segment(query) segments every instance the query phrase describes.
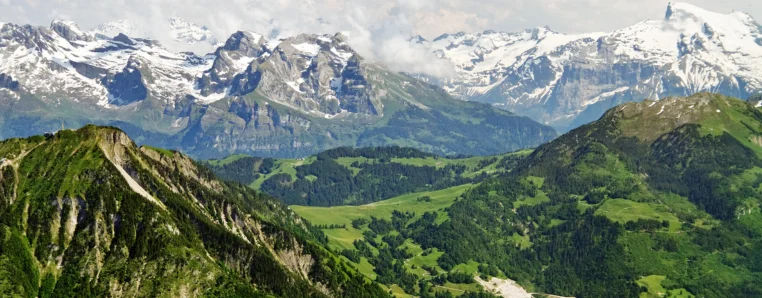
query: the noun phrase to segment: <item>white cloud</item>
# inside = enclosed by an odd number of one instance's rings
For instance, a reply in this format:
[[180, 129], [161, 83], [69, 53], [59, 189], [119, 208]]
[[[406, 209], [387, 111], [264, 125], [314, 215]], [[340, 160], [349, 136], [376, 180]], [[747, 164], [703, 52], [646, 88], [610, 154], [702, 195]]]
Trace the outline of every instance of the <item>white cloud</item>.
[[[515, 31], [548, 25], [555, 31], [572, 33], [614, 30], [643, 20], [663, 17], [668, 0], [479, 0], [393, 0], [389, 1], [377, 0], [113, 0], [105, 1], [83, 0], [0, 0], [0, 21], [46, 25], [55, 17], [77, 21], [84, 30], [102, 23], [122, 19], [132, 20], [142, 25], [141, 35], [167, 42], [166, 18], [178, 16], [192, 22], [210, 27], [221, 41], [236, 30], [252, 30], [268, 36], [289, 36], [304, 32], [321, 33], [350, 32], [350, 43], [366, 56], [379, 59], [395, 68], [447, 74], [449, 67], [426, 57], [426, 53], [419, 49], [409, 47], [405, 41], [407, 37], [418, 34], [430, 39], [444, 33], [461, 31], [474, 32], [486, 30]], [[729, 12], [734, 9], [747, 12], [762, 21], [762, 1], [754, 0], [686, 0], [696, 5], [719, 12]]]

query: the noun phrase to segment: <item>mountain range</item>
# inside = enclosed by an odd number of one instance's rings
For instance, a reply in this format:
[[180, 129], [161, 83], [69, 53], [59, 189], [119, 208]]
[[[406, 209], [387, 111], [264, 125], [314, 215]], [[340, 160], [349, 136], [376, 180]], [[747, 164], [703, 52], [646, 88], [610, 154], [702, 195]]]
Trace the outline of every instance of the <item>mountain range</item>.
[[[0, 297], [419, 297], [423, 298], [566, 297], [762, 297], [762, 104], [762, 29], [747, 13], [715, 13], [685, 3], [670, 3], [664, 16], [608, 33], [562, 34], [543, 27], [515, 33], [495, 32], [446, 34], [430, 41], [416, 36], [409, 43], [456, 67], [453, 78], [398, 72], [357, 52], [346, 34], [300, 34], [284, 37], [239, 30], [221, 42], [213, 29], [175, 17], [166, 21], [167, 48], [155, 40], [136, 37], [142, 29], [128, 20], [107, 23], [88, 31], [69, 21], [57, 20], [45, 27], [0, 23], [0, 208]], [[182, 47], [208, 49], [208, 54], [168, 50]]]
[[[454, 99], [440, 88], [404, 74], [391, 71], [382, 65], [365, 60], [350, 47], [342, 34], [328, 35], [305, 34], [274, 41], [252, 32], [240, 31], [233, 34], [212, 53], [202, 56], [189, 52], [176, 53], [165, 50], [158, 41], [131, 37], [122, 33], [112, 37], [103, 35], [113, 28], [117, 31], [129, 27], [129, 23], [115, 23], [92, 32], [81, 31], [74, 22], [53, 21], [49, 28], [3, 24], [0, 30], [0, 134], [3, 138], [25, 136], [55, 130], [62, 126], [79, 127], [88, 123], [115, 125], [130, 133], [138, 142], [179, 149], [196, 157], [220, 157], [235, 153], [275, 156], [302, 156], [339, 146], [407, 145], [442, 154], [492, 154], [536, 146], [556, 136], [554, 130], [531, 120], [487, 105]], [[188, 30], [175, 34], [196, 40], [206, 38], [203, 28], [198, 30]]]
[[[0, 101], [5, 108], [0, 127], [1, 137], [26, 136], [58, 128], [63, 123], [74, 128], [89, 123], [116, 125], [132, 134], [138, 142], [179, 149], [199, 158], [220, 157], [236, 153], [264, 156], [303, 156], [340, 146], [404, 145], [440, 154], [493, 154], [536, 146], [556, 136], [552, 130], [520, 116], [524, 116], [563, 132], [599, 118], [605, 110], [624, 102], [680, 96], [706, 91], [742, 98], [753, 96], [762, 88], [762, 36], [759, 25], [749, 15], [739, 12], [721, 14], [683, 3], [670, 3], [664, 16], [607, 33], [562, 34], [543, 27], [514, 33], [496, 32], [445, 34], [430, 41], [419, 36], [411, 39], [411, 45], [431, 52], [434, 57], [454, 64], [456, 75], [448, 78], [392, 72], [379, 62], [366, 60], [353, 49], [343, 34], [318, 35], [310, 34], [276, 38], [239, 30], [224, 41], [218, 41], [213, 29], [174, 17], [167, 21], [166, 29], [172, 43], [210, 49], [209, 55], [170, 51], [154, 40], [131, 37], [140, 27], [126, 20], [103, 24], [86, 32], [70, 21], [54, 21], [49, 28], [3, 24], [0, 30]], [[482, 102], [508, 112], [469, 102]]]
[[760, 25], [749, 15], [742, 12], [720, 13], [710, 11], [685, 3], [669, 3], [665, 15], [614, 31], [582, 34], [567, 34], [555, 32], [546, 27], [511, 33], [491, 31], [476, 34], [468, 33], [445, 34], [429, 41], [419, 36], [411, 39], [411, 43], [425, 48], [438, 58], [453, 62], [457, 75], [448, 79], [431, 78], [446, 89], [452, 95], [462, 99], [490, 103], [550, 125], [563, 132], [597, 119], [608, 109], [621, 103], [648, 99], [655, 100], [671, 96], [685, 96], [700, 92], [713, 92], [744, 99], [762, 90], [762, 33]]

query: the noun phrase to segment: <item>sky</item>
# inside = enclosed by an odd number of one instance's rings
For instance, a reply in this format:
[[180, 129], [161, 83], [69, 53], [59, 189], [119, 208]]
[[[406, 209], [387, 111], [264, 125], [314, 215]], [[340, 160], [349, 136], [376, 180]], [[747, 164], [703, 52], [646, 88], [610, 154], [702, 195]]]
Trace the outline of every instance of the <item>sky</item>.
[[[612, 31], [648, 19], [663, 18], [669, 1], [663, 0], [390, 0], [383, 1], [373, 0], [103, 0], [0, 0], [0, 22], [47, 26], [53, 18], [76, 21], [85, 31], [105, 22], [126, 19], [142, 24], [141, 35], [163, 41], [168, 38], [165, 30], [167, 18], [176, 16], [201, 25], [206, 25], [222, 40], [237, 30], [250, 30], [266, 35], [291, 36], [301, 33], [331, 33], [343, 31], [350, 35], [350, 43], [358, 52], [392, 64], [396, 63], [407, 70], [428, 73], [447, 72], [447, 66], [415, 62], [425, 58], [426, 53], [412, 51], [406, 41], [411, 36], [420, 35], [430, 40], [443, 33], [466, 32], [481, 32], [488, 29], [499, 31], [517, 31], [546, 25], [556, 32], [573, 33]], [[762, 0], [686, 0], [685, 2], [718, 12], [744, 11], [762, 23]], [[410, 69], [410, 62], [416, 67], [425, 69]]]

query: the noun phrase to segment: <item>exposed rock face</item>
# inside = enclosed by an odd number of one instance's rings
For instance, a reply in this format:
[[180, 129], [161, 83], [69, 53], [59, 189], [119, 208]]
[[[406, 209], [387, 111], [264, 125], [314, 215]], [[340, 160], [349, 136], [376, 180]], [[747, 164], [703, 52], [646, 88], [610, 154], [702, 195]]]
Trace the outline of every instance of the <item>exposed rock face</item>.
[[81, 31], [76, 23], [66, 21], [56, 20], [51, 23], [50, 28], [52, 30], [65, 39], [69, 41], [90, 41], [94, 40], [94, 37]]
[[141, 62], [139, 59], [131, 57], [122, 72], [117, 73], [112, 76], [103, 79], [103, 84], [114, 98], [111, 102], [116, 105], [125, 105], [143, 100], [148, 96], [148, 91], [143, 80], [143, 76], [141, 72]]
[[10, 90], [15, 91], [19, 89], [19, 83], [13, 79], [10, 75], [5, 75], [7, 74], [0, 73], [0, 88], [5, 88]]
[[[232, 81], [235, 76], [246, 70], [253, 61], [268, 51], [264, 47], [266, 40], [260, 35], [250, 32], [238, 31], [231, 36], [226, 42], [223, 47], [218, 48], [215, 54], [216, 57], [212, 66], [209, 70], [205, 71], [202, 77], [198, 81], [198, 86], [202, 95], [207, 96], [216, 93], [222, 93], [226, 92], [226, 88], [230, 86]], [[252, 89], [245, 93], [251, 92]]]

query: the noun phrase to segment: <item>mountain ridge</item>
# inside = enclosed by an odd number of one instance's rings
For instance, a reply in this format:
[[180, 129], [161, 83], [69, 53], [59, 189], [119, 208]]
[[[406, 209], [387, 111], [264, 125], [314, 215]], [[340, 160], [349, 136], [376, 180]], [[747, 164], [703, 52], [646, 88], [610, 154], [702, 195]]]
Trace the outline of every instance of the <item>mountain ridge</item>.
[[120, 129], [88, 126], [76, 131], [63, 131], [47, 136], [7, 140], [0, 143], [0, 153], [5, 157], [0, 168], [0, 215], [0, 293], [33, 297], [125, 295], [144, 296], [244, 296], [265, 297], [269, 295], [294, 297], [311, 296], [386, 296], [381, 288], [367, 281], [321, 246], [322, 236], [291, 211], [273, 199], [248, 190], [242, 186], [217, 181], [213, 174], [180, 153], [146, 147], [137, 147]]
[[433, 192], [413, 193], [361, 206], [323, 207], [293, 206], [297, 213], [319, 224], [329, 238], [329, 245], [342, 250], [342, 255], [356, 264], [371, 264], [362, 272], [387, 284], [397, 283], [410, 295], [430, 296], [442, 287], [460, 287], [480, 279], [514, 280], [529, 292], [582, 297], [756, 297], [762, 293], [757, 281], [762, 274], [762, 257], [758, 250], [762, 245], [762, 142], [762, 112], [751, 102], [716, 94], [700, 93], [689, 97], [621, 104], [610, 110], [597, 120], [573, 130], [541, 146], [500, 173], [491, 176], [477, 184], [467, 184]]
[[190, 53], [171, 53], [154, 40], [134, 38], [121, 33], [113, 38], [81, 31], [73, 22], [55, 21], [50, 28], [4, 24], [0, 31], [2, 84], [0, 102], [5, 108], [0, 132], [3, 137], [25, 136], [54, 129], [63, 121], [73, 128], [89, 123], [121, 126], [142, 143], [180, 149], [196, 157], [219, 157], [235, 153], [249, 153], [253, 155], [286, 156], [308, 155], [331, 147], [405, 144], [442, 154], [491, 154], [535, 146], [555, 136], [555, 131], [531, 120], [481, 104], [458, 101], [436, 87], [406, 75], [390, 71], [382, 65], [366, 61], [351, 48], [342, 34], [330, 35], [303, 34], [274, 43], [255, 33], [243, 31], [236, 32], [212, 54], [201, 56]]
[[450, 93], [459, 98], [491, 103], [551, 125], [562, 132], [597, 119], [606, 110], [624, 102], [648, 99], [654, 100], [671, 96], [685, 96], [704, 91], [713, 92], [744, 99], [762, 90], [758, 66], [762, 60], [762, 35], [759, 24], [748, 14], [737, 12], [726, 14], [711, 12], [686, 3], [670, 3], [664, 16], [659, 19], [648, 20], [611, 32], [572, 34], [557, 33], [547, 28], [539, 28], [513, 33], [498, 32], [489, 30], [478, 34], [445, 34], [430, 42], [415, 37], [410, 42], [430, 49], [437, 58], [453, 61], [458, 75], [450, 80], [436, 80]]

